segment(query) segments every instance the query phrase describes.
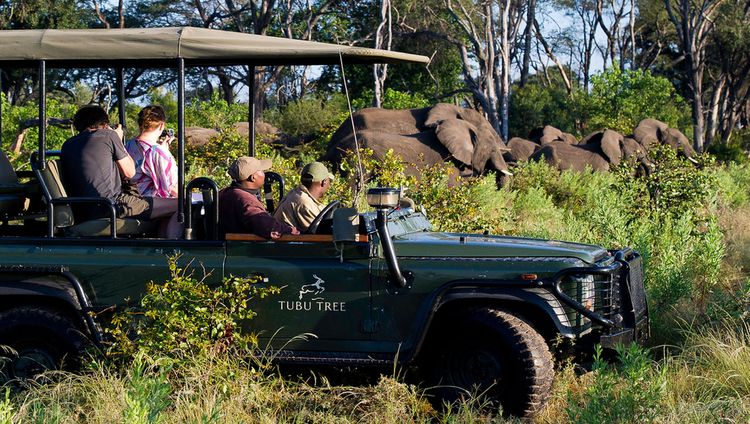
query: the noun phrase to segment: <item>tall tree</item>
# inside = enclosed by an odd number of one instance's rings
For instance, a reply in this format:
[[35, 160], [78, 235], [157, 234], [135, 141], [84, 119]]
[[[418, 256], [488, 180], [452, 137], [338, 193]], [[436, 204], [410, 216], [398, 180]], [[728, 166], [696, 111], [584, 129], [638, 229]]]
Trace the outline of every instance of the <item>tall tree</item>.
[[670, 20], [673, 24], [678, 42], [678, 47], [684, 56], [692, 109], [694, 146], [697, 151], [702, 152], [705, 146], [704, 83], [705, 57], [707, 44], [714, 28], [714, 21], [718, 8], [724, 0], [663, 0]]

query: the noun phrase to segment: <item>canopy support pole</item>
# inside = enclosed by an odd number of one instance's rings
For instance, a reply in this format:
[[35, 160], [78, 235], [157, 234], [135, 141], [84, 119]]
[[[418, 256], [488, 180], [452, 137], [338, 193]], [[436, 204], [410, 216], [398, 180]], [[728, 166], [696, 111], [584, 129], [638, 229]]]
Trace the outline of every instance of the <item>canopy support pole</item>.
[[248, 86], [249, 90], [248, 99], [249, 116], [248, 125], [249, 123], [248, 132], [249, 141], [248, 148], [249, 156], [255, 157], [256, 150], [255, 147], [255, 119], [256, 115], [255, 94], [256, 90], [255, 77], [255, 70], [256, 68], [254, 64], [248, 64]]
[[125, 98], [124, 75], [124, 71], [123, 67], [116, 67], [116, 80], [118, 100], [118, 104], [119, 122], [123, 129], [124, 139], [125, 139], [126, 114], [125, 107]]
[[177, 59], [178, 75], [178, 114], [177, 118], [178, 126], [178, 209], [178, 222], [185, 223], [185, 194], [184, 190], [185, 186], [185, 127], [184, 123], [185, 81], [185, 60], [181, 57]]
[[45, 165], [46, 159], [45, 155], [46, 151], [46, 125], [47, 121], [46, 114], [46, 61], [42, 59], [39, 63], [38, 77], [39, 79], [38, 86], [39, 84], [39, 105], [38, 109], [39, 119], [38, 143], [39, 147], [39, 161], [38, 165], [39, 169], [45, 169]]
[[4, 70], [0, 69], [0, 151], [2, 148], [3, 143], [2, 134], [2, 98], [3, 90], [2, 77], [3, 71]]

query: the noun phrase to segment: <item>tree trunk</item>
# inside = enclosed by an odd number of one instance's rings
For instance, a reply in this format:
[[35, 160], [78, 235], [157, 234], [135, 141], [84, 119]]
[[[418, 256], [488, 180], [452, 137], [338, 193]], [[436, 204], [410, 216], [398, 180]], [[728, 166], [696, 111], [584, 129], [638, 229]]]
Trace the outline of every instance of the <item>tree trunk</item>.
[[531, 56], [531, 43], [533, 32], [533, 23], [535, 19], [536, 0], [528, 0], [527, 18], [526, 19], [527, 24], [524, 33], [524, 50], [519, 86], [522, 87], [527, 83], [529, 72]]
[[[392, 41], [392, 16], [390, 0], [381, 0], [381, 20], [376, 32], [375, 49], [383, 49], [390, 50]], [[374, 82], [374, 88], [373, 107], [382, 107], [382, 97], [388, 68], [388, 64], [376, 64], [373, 66]]]
[[721, 100], [723, 96], [726, 79], [722, 77], [714, 85], [709, 108], [706, 129], [705, 147], [710, 146], [714, 141], [718, 126], [718, 119]]

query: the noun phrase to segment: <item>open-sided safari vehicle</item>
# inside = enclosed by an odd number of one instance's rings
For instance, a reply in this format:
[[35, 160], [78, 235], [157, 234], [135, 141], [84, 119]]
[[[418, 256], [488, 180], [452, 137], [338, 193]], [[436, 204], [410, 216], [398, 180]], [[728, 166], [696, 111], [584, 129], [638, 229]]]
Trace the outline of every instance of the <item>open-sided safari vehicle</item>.
[[[286, 287], [279, 296], [253, 304], [258, 314], [252, 325], [277, 351], [279, 362], [357, 366], [417, 366], [426, 383], [444, 398], [453, 400], [465, 392], [482, 393], [502, 402], [506, 411], [523, 415], [538, 411], [548, 396], [555, 371], [549, 343], [560, 336], [576, 340], [579, 347], [644, 341], [649, 332], [640, 255], [629, 249], [611, 251], [592, 245], [502, 236], [435, 232], [422, 212], [398, 208], [398, 189], [371, 189], [367, 198], [374, 211], [362, 213], [341, 207], [333, 216], [332, 234], [288, 236], [271, 242], [248, 234], [230, 234], [218, 239], [216, 183], [206, 177], [184, 182], [184, 141], [185, 68], [190, 66], [308, 64], [399, 62], [427, 63], [423, 56], [194, 28], [0, 31], [0, 68], [30, 68], [39, 70], [39, 149], [29, 158], [34, 175], [15, 171], [4, 154], [0, 161], [0, 341], [18, 352], [4, 368], [9, 376], [24, 376], [39, 369], [59, 366], [63, 358], [73, 359], [87, 343], [99, 343], [103, 337], [97, 313], [143, 295], [147, 282], [168, 278], [165, 256], [176, 254], [211, 271], [207, 281], [216, 282], [228, 275], [262, 275], [272, 284]], [[59, 178], [55, 153], [46, 151], [45, 120], [46, 68], [108, 67], [116, 70], [120, 118], [124, 122], [123, 68], [174, 68], [178, 75], [178, 147], [180, 218], [186, 228], [184, 240], [157, 239], [140, 223], [110, 217], [79, 223], [69, 207], [75, 203], [112, 205], [110, 199], [68, 198]], [[197, 206], [192, 199], [194, 190], [204, 192]], [[305, 332], [317, 336], [303, 341], [294, 338]], [[250, 153], [254, 150], [251, 118]]]

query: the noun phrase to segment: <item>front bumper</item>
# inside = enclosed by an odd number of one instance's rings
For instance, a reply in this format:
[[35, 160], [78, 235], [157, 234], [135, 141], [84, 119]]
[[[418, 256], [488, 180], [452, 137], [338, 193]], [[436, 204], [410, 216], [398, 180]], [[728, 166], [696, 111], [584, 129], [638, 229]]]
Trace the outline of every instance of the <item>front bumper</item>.
[[[558, 272], [547, 284], [554, 296], [586, 321], [601, 327], [599, 342], [606, 348], [613, 348], [618, 344], [627, 344], [633, 342], [644, 344], [650, 336], [648, 310], [643, 279], [642, 257], [630, 248], [611, 252], [613, 260], [608, 265], [582, 268], [570, 268]], [[565, 284], [573, 277], [590, 276], [597, 281], [591, 283], [594, 296], [585, 306], [579, 296], [571, 295], [570, 290], [566, 290]], [[578, 286], [575, 293], [583, 293]]]

